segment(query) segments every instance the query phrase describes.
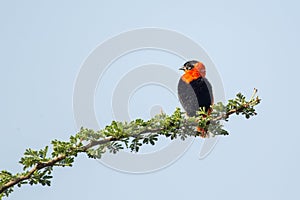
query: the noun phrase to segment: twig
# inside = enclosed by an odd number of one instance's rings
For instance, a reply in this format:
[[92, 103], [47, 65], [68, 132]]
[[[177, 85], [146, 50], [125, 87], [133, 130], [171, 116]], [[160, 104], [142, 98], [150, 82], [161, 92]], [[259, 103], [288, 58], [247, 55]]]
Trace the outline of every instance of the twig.
[[53, 166], [58, 162], [66, 158], [66, 155], [61, 155], [56, 157], [51, 160], [47, 161], [48, 162], [39, 163], [36, 165], [30, 170], [29, 170], [27, 174], [19, 177], [8, 182], [2, 186], [0, 188], [0, 194], [9, 188], [25, 180], [26, 180], [30, 179], [33, 174], [37, 171], [50, 166]]

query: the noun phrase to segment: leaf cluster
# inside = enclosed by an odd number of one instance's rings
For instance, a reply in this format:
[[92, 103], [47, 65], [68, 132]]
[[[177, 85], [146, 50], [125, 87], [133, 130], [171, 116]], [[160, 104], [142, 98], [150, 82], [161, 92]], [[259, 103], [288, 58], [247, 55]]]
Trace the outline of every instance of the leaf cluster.
[[179, 138], [183, 140], [191, 136], [195, 137], [199, 135], [203, 137], [211, 137], [230, 134], [224, 128], [223, 121], [228, 121], [230, 114], [244, 115], [247, 119], [257, 114], [254, 107], [260, 103], [260, 99], [256, 96], [256, 89], [249, 101], [240, 92], [234, 99], [230, 99], [226, 105], [220, 102], [212, 106], [212, 112], [206, 112], [204, 108], [200, 108], [196, 117], [187, 117], [178, 107], [171, 116], [164, 113], [159, 114], [148, 120], [138, 119], [128, 122], [120, 122], [114, 121], [103, 129], [97, 131], [82, 127], [77, 134], [70, 137], [69, 141], [52, 140], [52, 152], [49, 154], [49, 146], [39, 150], [26, 149], [23, 156], [19, 162], [23, 167], [23, 173], [13, 174], [5, 170], [0, 171], [0, 198], [7, 196], [12, 192], [15, 185], [20, 186], [27, 184], [40, 184], [44, 186], [51, 186], [52, 172], [54, 167], [71, 167], [79, 153], [85, 153], [89, 158], [100, 159], [105, 152], [116, 153], [125, 148], [137, 153], [144, 145], [155, 145], [160, 137], [164, 137], [173, 140]]

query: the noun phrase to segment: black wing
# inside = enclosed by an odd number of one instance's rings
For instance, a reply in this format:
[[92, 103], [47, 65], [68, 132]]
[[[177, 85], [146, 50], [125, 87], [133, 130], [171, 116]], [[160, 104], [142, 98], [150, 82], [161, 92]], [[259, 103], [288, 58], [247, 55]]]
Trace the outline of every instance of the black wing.
[[195, 116], [196, 114], [196, 112], [199, 108], [198, 99], [197, 101], [197, 96], [191, 84], [188, 84], [181, 79], [180, 78], [178, 85], [178, 96], [181, 104], [186, 112], [188, 116]]
[[211, 85], [206, 78], [198, 78], [190, 83], [190, 84], [185, 83], [182, 79], [179, 80], [178, 87], [178, 95], [180, 102], [185, 110], [187, 112], [188, 116], [195, 116], [197, 111], [199, 110], [199, 107], [205, 107], [206, 111], [209, 108], [213, 101], [212, 87]]

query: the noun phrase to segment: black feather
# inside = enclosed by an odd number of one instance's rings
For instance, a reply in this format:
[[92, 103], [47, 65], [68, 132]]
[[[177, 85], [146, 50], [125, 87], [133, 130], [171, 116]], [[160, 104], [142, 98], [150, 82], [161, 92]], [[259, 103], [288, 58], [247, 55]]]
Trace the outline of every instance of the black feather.
[[194, 80], [189, 83], [184, 82], [181, 78], [179, 81], [178, 86], [178, 95], [180, 102], [187, 113], [187, 115], [191, 117], [196, 115], [196, 113], [199, 109], [201, 107], [205, 107], [206, 111], [210, 108], [210, 106], [212, 103], [213, 96], [212, 91], [212, 87], [208, 80], [206, 78], [199, 77], [199, 78]]

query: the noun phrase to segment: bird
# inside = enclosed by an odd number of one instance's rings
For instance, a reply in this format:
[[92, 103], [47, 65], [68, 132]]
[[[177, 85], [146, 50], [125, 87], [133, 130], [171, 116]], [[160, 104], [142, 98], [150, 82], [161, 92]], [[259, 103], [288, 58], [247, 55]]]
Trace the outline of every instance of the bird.
[[[213, 92], [211, 84], [206, 77], [206, 70], [205, 65], [201, 62], [196, 60], [187, 61], [179, 70], [183, 70], [184, 74], [180, 78], [178, 84], [178, 98], [188, 117], [195, 117], [200, 108], [204, 108], [209, 115], [212, 110], [211, 106], [214, 102]], [[205, 137], [207, 131], [201, 128], [202, 127], [197, 127], [197, 132], [200, 132], [200, 136]]]

